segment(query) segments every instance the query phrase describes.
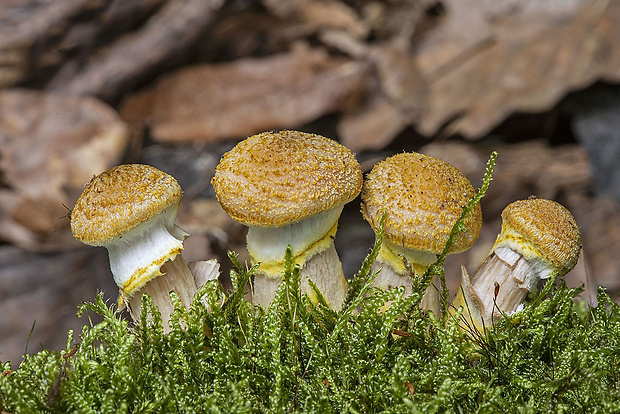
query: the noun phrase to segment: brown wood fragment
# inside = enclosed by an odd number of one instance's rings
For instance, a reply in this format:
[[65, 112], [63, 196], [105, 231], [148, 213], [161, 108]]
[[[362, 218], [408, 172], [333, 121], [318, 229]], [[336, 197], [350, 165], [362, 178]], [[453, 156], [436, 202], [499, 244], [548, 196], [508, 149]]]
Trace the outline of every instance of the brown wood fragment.
[[129, 130], [112, 109], [94, 98], [66, 96], [32, 91], [11, 89], [0, 91], [0, 174], [6, 187], [0, 189], [0, 238], [22, 247], [35, 250], [53, 250], [70, 246], [74, 241], [69, 229], [66, 206], [71, 206], [82, 190], [83, 184], [88, 182], [93, 176], [119, 162], [129, 142]]
[[160, 80], [154, 88], [130, 96], [121, 106], [121, 115], [127, 122], [138, 122], [149, 126], [153, 139], [163, 142], [175, 142], [197, 140], [211, 141], [244, 137], [259, 132], [276, 128], [290, 128], [312, 120], [327, 113], [345, 109], [355, 104], [364, 87], [366, 76], [366, 65], [339, 58], [331, 58], [322, 50], [301, 46], [288, 53], [260, 59], [244, 59], [228, 64], [195, 66], [186, 68]]
[[151, 70], [163, 64], [173, 56], [196, 41], [213, 20], [218, 10], [223, 5], [223, 0], [188, 0], [168, 2], [142, 29], [123, 36], [99, 55], [93, 58], [80, 73], [65, 84], [55, 83], [50, 90], [58, 90], [77, 95], [93, 95], [106, 100], [115, 100], [127, 85], [135, 83]]

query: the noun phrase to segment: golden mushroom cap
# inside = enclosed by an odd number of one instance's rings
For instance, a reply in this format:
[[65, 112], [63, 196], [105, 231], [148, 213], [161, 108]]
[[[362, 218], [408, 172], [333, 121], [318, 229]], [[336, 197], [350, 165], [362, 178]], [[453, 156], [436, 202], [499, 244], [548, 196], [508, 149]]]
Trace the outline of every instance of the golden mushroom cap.
[[248, 226], [273, 227], [291, 224], [350, 201], [359, 194], [362, 184], [362, 174], [360, 165], [351, 151], [333, 140], [318, 135], [294, 131], [286, 131], [267, 132], [252, 136], [242, 141], [222, 157], [212, 181], [218, 200], [225, 211], [234, 219]]
[[557, 202], [545, 199], [530, 198], [511, 203], [502, 211], [502, 233], [495, 245], [505, 244], [522, 254], [529, 260], [534, 257], [543, 259], [551, 264], [563, 275], [574, 267], [578, 259], [581, 247], [581, 235], [576, 222], [570, 211]]
[[71, 228], [75, 238], [83, 243], [94, 246], [102, 246], [123, 235], [138, 225], [170, 207], [178, 205], [182, 197], [181, 187], [173, 177], [151, 166], [138, 164], [129, 164], [115, 167], [100, 174], [91, 180], [77, 201], [71, 213]]
[[[367, 177], [362, 193], [362, 214], [376, 232], [383, 214], [387, 212], [384, 228], [384, 238], [393, 243], [411, 249], [440, 253], [443, 249], [453, 226], [462, 213], [462, 208], [475, 194], [475, 190], [469, 181], [458, 169], [443, 161], [427, 155], [416, 153], [403, 153], [392, 156], [375, 165]], [[463, 252], [472, 246], [480, 234], [482, 223], [481, 207], [477, 204], [472, 213], [464, 222], [467, 231], [459, 233], [451, 249], [451, 253]]]

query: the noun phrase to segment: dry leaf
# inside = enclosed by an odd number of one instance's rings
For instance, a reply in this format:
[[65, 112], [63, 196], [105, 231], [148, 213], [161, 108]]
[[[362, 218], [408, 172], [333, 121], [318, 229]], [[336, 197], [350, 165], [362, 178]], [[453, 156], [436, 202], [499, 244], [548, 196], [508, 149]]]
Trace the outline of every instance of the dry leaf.
[[8, 90], [0, 92], [0, 169], [6, 189], [0, 191], [0, 210], [4, 212], [0, 217], [0, 238], [29, 249], [44, 250], [60, 248], [71, 240], [70, 233], [65, 235], [69, 222], [68, 218], [60, 219], [69, 213], [63, 205], [70, 207], [91, 177], [119, 162], [129, 142], [129, 130], [110, 107], [92, 98], [64, 96], [24, 90]]
[[448, 71], [474, 55], [477, 49], [489, 42], [491, 33], [485, 14], [485, 7], [482, 0], [472, 0], [465, 2], [461, 0], [447, 0], [442, 2], [445, 11], [442, 20], [432, 30], [428, 31], [416, 41], [415, 46], [417, 61], [420, 71], [426, 78], [431, 79], [440, 77], [442, 73]]
[[518, 199], [523, 199], [531, 195], [543, 198], [555, 199], [566, 193], [588, 193], [592, 187], [592, 177], [589, 167], [589, 160], [586, 152], [580, 145], [568, 145], [552, 147], [543, 140], [532, 140], [513, 145], [495, 143], [491, 149], [481, 146], [474, 147], [466, 143], [432, 143], [421, 148], [420, 152], [439, 158], [453, 165], [472, 181], [474, 187], [479, 187], [486, 162], [492, 150], [499, 151], [492, 182], [486, 196], [483, 200], [484, 212], [498, 217], [505, 206]]
[[366, 75], [366, 65], [328, 56], [323, 50], [298, 47], [289, 53], [262, 59], [244, 59], [227, 64], [188, 67], [162, 79], [151, 89], [129, 97], [122, 105], [121, 114], [127, 121], [144, 123], [150, 127], [152, 136], [156, 141], [171, 142], [194, 140], [217, 140], [242, 137], [269, 129], [295, 127], [325, 114], [347, 108], [355, 102], [362, 90]]
[[[21, 359], [28, 340], [28, 353], [32, 354], [40, 350], [42, 345], [45, 349], [61, 350], [66, 344], [68, 329], [79, 330], [86, 321], [76, 316], [76, 306], [86, 300], [92, 301], [97, 291], [102, 291], [108, 294], [105, 298], [115, 301], [118, 290], [110, 273], [106, 249], [82, 249], [69, 251], [53, 255], [26, 251], [14, 246], [5, 245], [0, 247], [0, 315], [0, 348], [2, 361], [13, 361], [13, 368]], [[29, 334], [35, 320], [34, 329], [29, 339]], [[91, 315], [97, 322], [99, 315]]]
[[357, 38], [365, 38], [368, 34], [369, 30], [352, 9], [348, 7], [345, 3], [337, 1], [324, 1], [306, 0], [301, 2], [300, 10], [302, 18], [306, 23], [312, 27], [323, 30], [328, 29], [336, 29], [345, 31]]
[[375, 65], [382, 94], [396, 106], [412, 121], [426, 105], [426, 82], [418, 67], [417, 60], [412, 56], [404, 39], [398, 38], [388, 43], [371, 47], [368, 57]]
[[359, 152], [367, 150], [379, 150], [387, 146], [411, 121], [401, 110], [381, 94], [377, 93], [369, 98], [365, 103], [354, 111], [344, 114], [338, 125], [338, 133], [341, 143], [355, 152]]
[[[576, 1], [565, 7], [553, 6], [518, 9], [502, 19], [494, 21], [490, 27], [492, 42], [459, 58], [457, 63], [445, 63], [449, 67], [440, 71], [439, 75], [432, 75], [434, 81], [430, 86], [429, 107], [418, 127], [422, 134], [433, 135], [448, 122], [452, 120], [448, 128], [449, 133], [458, 133], [471, 138], [482, 137], [514, 111], [533, 112], [547, 110], [569, 91], [584, 87], [599, 79], [615, 80], [620, 78], [620, 50], [615, 45], [620, 37], [620, 2], [600, 2]], [[431, 66], [424, 64], [425, 53], [423, 48], [419, 56], [422, 68]], [[467, 25], [461, 25], [461, 33], [466, 36], [468, 29]]]
[[0, 88], [14, 85], [28, 77], [31, 68], [39, 65], [42, 54], [36, 56], [32, 53], [35, 45], [39, 47], [53, 37], [64, 31], [71, 18], [89, 8], [87, 0], [68, 0], [60, 2], [43, 2], [31, 0], [15, 0], [17, 1], [0, 2]]
[[46, 71], [55, 78], [50, 82], [67, 85], [81, 71], [83, 61], [96, 52], [93, 47], [115, 38], [120, 31], [131, 29], [140, 23], [166, 0], [118, 0], [111, 1], [85, 0], [42, 1], [36, 0], [12, 0], [0, 2], [0, 87], [9, 87], [31, 78], [38, 78]]
[[314, 0], [263, 0], [263, 3], [270, 12], [282, 19], [293, 22], [296, 27], [295, 33], [307, 35], [322, 31], [335, 29], [344, 31], [357, 38], [363, 38], [368, 35], [369, 29], [364, 22], [351, 7], [341, 1], [325, 0], [318, 1]]
[[155, 70], [177, 55], [184, 49], [197, 42], [202, 32], [213, 21], [224, 0], [187, 0], [185, 1], [167, 1], [147, 23], [138, 30], [130, 33], [97, 54], [72, 76], [57, 80], [50, 85], [50, 89], [78, 95], [93, 95], [109, 101], [116, 99], [127, 89], [127, 85], [140, 81], [150, 71]]
[[[609, 196], [592, 200], [582, 194], [569, 194], [570, 208], [576, 219], [582, 233], [584, 258], [586, 269], [596, 284], [604, 286], [611, 292], [620, 292], [620, 281], [618, 277], [618, 253], [620, 249], [620, 205]], [[620, 299], [616, 294], [614, 299], [617, 303]]]
[[367, 89], [369, 95], [366, 101], [352, 112], [344, 114], [338, 125], [338, 134], [343, 144], [355, 151], [372, 150], [378, 150], [388, 145], [405, 127], [414, 123], [426, 104], [426, 88], [425, 81], [418, 69], [416, 60], [411, 56], [403, 39], [397, 39], [388, 43], [367, 48], [363, 52], [364, 58], [373, 64], [375, 79]]
[[[362, 15], [367, 26], [371, 29], [374, 36], [381, 41], [402, 37], [409, 38], [413, 36], [417, 37], [437, 24], [438, 20], [442, 20], [442, 11], [445, 1], [439, 2], [436, 0], [392, 0], [388, 2], [381, 0], [379, 1], [371, 1], [361, 2]], [[439, 15], [438, 17], [434, 10], [436, 7]]]

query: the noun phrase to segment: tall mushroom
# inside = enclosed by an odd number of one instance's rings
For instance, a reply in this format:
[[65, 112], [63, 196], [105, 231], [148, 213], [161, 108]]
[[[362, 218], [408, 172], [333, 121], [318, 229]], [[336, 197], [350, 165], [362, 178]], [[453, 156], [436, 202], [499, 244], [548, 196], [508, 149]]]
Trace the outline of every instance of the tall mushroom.
[[142, 293], [148, 293], [161, 313], [164, 330], [169, 331], [168, 322], [174, 309], [169, 296], [170, 291], [175, 291], [184, 305], [188, 307], [197, 289], [193, 277], [180, 253], [183, 249], [183, 241], [188, 235], [174, 223], [182, 194], [182, 189], [173, 177], [155, 168], [145, 165], [132, 164], [117, 166], [98, 175], [91, 180], [77, 201], [71, 215], [71, 229], [76, 239], [88, 245], [107, 247], [111, 269], [115, 282], [119, 286], [122, 302], [128, 301], [135, 317], [139, 316]]
[[252, 262], [261, 264], [254, 280], [254, 302], [267, 307], [273, 299], [283, 273], [283, 260], [287, 246], [291, 245], [294, 261], [301, 266], [302, 291], [312, 293], [307, 284], [308, 279], [312, 280], [323, 294], [333, 309], [340, 309], [346, 295], [348, 285], [343, 275], [341, 264], [333, 244], [338, 222], [343, 206], [359, 194], [362, 184], [361, 168], [354, 156], [347, 148], [330, 139], [314, 134], [286, 130], [263, 133], [249, 137], [223, 156], [216, 170], [212, 183], [219, 201], [226, 212], [234, 219], [249, 227], [246, 240]]
[[581, 238], [579, 229], [571, 213], [562, 204], [546, 199], [530, 198], [513, 202], [503, 210], [501, 231], [487, 256], [470, 279], [464, 268], [462, 274], [462, 284], [454, 302], [455, 308], [466, 304], [464, 311], [467, 318], [471, 317], [476, 327], [489, 326], [501, 319], [502, 313], [511, 314], [519, 308], [528, 292], [532, 291], [540, 279], [547, 279], [555, 272], [562, 277], [574, 267], [578, 259], [581, 247]]
[[[362, 193], [362, 214], [376, 232], [383, 214], [386, 214], [383, 241], [379, 255], [371, 270], [382, 269], [374, 282], [376, 286], [386, 289], [393, 286], [405, 286], [407, 295], [411, 294], [412, 284], [411, 275], [407, 270], [404, 259], [410, 262], [416, 274], [421, 275], [437, 259], [437, 255], [443, 250], [453, 226], [462, 213], [462, 208], [476, 193], [468, 179], [453, 166], [443, 161], [427, 155], [416, 153], [402, 153], [388, 158], [374, 166], [368, 175]], [[474, 244], [480, 234], [482, 223], [482, 214], [479, 204], [465, 221], [465, 231], [459, 233], [449, 253], [458, 253], [466, 250]], [[438, 313], [439, 309], [438, 295], [433, 286], [429, 286], [420, 304], [421, 308]]]

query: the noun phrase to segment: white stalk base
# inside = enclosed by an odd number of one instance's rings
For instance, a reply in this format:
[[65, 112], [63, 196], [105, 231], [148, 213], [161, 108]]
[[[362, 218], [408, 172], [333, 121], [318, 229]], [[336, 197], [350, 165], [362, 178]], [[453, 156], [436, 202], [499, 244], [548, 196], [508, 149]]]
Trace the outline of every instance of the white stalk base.
[[[502, 318], [502, 313], [509, 315], [519, 310], [527, 293], [533, 290], [540, 278], [539, 274], [531, 263], [526, 260], [522, 255], [507, 247], [500, 247], [488, 255], [472, 277], [470, 281], [466, 271], [463, 271], [463, 280], [461, 286], [465, 293], [469, 313], [477, 326], [481, 329], [483, 322], [485, 327], [490, 327]], [[454, 304], [458, 307], [464, 304], [462, 294], [459, 292]]]
[[[310, 287], [308, 283], [308, 279], [312, 280], [316, 285], [327, 301], [331, 308], [337, 311], [341, 309], [348, 290], [348, 284], [343, 274], [341, 264], [333, 243], [333, 241], [327, 249], [311, 257], [302, 267], [300, 272], [301, 278], [301, 292], [309, 294], [310, 298], [315, 302], [314, 292]], [[253, 298], [255, 304], [260, 305], [267, 308], [273, 300], [277, 290], [281, 282], [281, 277], [274, 277], [268, 276], [265, 272], [261, 272], [259, 267], [259, 271], [255, 275], [253, 285], [254, 289]]]
[[[411, 295], [412, 291], [412, 276], [405, 272], [398, 272], [393, 267], [386, 263], [381, 262], [378, 260], [371, 266], [371, 272], [375, 272], [380, 269], [382, 269], [373, 282], [373, 286], [386, 290], [394, 287], [401, 286], [405, 286], [405, 297]], [[425, 292], [419, 305], [422, 310], [427, 311], [431, 311], [438, 317], [440, 308], [439, 301], [439, 295], [437, 290], [431, 283]]]
[[152, 279], [143, 286], [132, 296], [128, 298], [130, 308], [132, 315], [136, 322], [139, 322], [142, 299], [142, 295], [146, 293], [150, 296], [154, 304], [158, 309], [161, 315], [163, 329], [166, 334], [170, 331], [169, 321], [174, 309], [169, 293], [173, 291], [177, 294], [184, 307], [189, 308], [191, 301], [197, 290], [194, 278], [181, 254], [178, 254], [174, 260], [169, 260], [164, 263], [160, 270], [164, 274]]

